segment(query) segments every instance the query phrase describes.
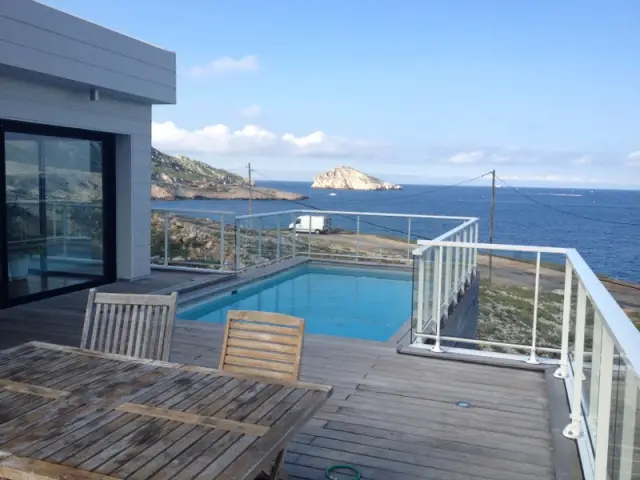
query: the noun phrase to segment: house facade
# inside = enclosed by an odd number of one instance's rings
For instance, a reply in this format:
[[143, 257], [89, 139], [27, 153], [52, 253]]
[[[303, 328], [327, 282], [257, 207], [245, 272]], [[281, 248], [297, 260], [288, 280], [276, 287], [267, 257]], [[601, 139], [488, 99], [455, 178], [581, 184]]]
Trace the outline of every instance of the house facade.
[[159, 48], [30, 0], [0, 0], [0, 231], [7, 233], [0, 236], [0, 308], [121, 279], [135, 279], [149, 274], [149, 234], [151, 165], [150, 157], [152, 105], [176, 103], [176, 53]]

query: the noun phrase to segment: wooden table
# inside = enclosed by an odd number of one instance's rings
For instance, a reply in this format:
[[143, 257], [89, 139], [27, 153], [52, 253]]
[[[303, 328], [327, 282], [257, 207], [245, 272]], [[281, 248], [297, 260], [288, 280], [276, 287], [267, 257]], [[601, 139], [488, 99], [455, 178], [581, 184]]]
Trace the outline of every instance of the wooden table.
[[332, 387], [300, 382], [291, 383], [231, 375], [209, 368], [138, 359], [36, 342], [0, 352], [0, 477], [19, 480], [49, 478], [70, 480], [155, 479], [254, 479], [262, 470], [266, 470], [295, 434], [327, 400], [332, 391]]

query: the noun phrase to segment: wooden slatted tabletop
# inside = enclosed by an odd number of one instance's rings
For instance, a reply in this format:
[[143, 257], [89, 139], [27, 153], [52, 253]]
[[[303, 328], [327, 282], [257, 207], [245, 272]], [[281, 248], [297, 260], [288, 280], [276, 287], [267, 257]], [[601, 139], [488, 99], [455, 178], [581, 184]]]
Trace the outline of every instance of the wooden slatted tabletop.
[[145, 479], [253, 479], [263, 470], [267, 470], [277, 454], [326, 401], [332, 392], [332, 387], [301, 382], [292, 383], [275, 379], [260, 379], [225, 373], [209, 368], [138, 359], [36, 342], [0, 352], [0, 477], [19, 480], [26, 478], [78, 480]]

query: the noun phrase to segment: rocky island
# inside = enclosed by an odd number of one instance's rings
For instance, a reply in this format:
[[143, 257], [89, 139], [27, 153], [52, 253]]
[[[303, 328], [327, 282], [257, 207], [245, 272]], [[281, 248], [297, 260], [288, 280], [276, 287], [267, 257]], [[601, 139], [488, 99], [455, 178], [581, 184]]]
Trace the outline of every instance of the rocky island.
[[153, 200], [200, 199], [223, 199], [248, 200], [251, 192], [253, 200], [301, 200], [309, 198], [303, 195], [269, 188], [257, 187], [245, 178], [222, 169], [215, 168], [203, 162], [184, 156], [171, 156], [152, 147], [151, 159], [152, 163], [152, 184], [151, 195]]
[[312, 188], [325, 189], [371, 190], [401, 190], [402, 186], [386, 182], [350, 167], [346, 166], [341, 166], [324, 173], [315, 176], [313, 181]]

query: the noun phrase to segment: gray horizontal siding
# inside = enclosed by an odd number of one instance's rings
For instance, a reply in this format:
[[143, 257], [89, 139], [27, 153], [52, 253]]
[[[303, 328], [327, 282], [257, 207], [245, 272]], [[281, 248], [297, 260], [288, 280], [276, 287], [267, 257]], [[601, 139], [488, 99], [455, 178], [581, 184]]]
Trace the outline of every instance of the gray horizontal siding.
[[59, 11], [31, 0], [0, 0], [0, 64], [35, 72], [70, 81], [106, 89], [135, 97], [150, 103], [176, 103], [176, 59], [174, 53], [161, 49]]
[[119, 134], [116, 165], [117, 183], [117, 222], [118, 276], [122, 278], [135, 278], [149, 274], [149, 223], [151, 202], [150, 193], [151, 162], [150, 158], [151, 140], [151, 105], [117, 100], [102, 96], [100, 101], [92, 102], [85, 92], [4, 76], [0, 72], [0, 118], [35, 123], [39, 123]]

